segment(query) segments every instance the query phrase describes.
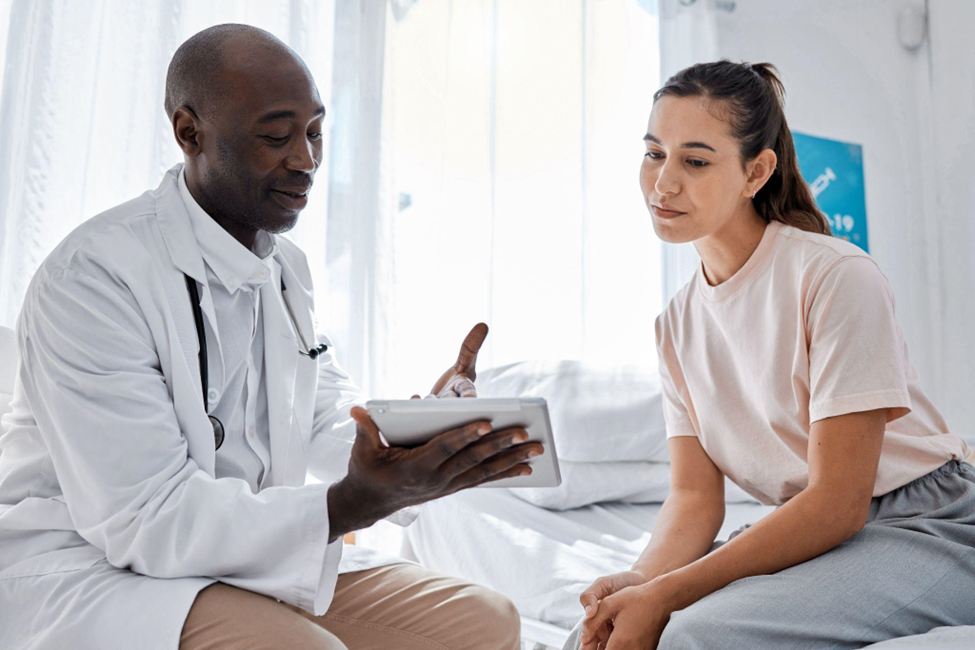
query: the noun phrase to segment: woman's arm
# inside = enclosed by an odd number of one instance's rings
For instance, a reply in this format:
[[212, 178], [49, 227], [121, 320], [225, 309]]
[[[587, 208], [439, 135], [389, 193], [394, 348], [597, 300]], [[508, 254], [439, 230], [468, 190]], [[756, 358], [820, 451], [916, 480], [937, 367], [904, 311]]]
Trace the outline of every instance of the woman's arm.
[[785, 504], [713, 553], [669, 576], [677, 600], [675, 609], [681, 609], [740, 578], [773, 573], [806, 561], [827, 552], [858, 532], [866, 523], [876, 478], [888, 410], [881, 409], [823, 419], [811, 425], [808, 454], [809, 486]]
[[669, 447], [672, 465], [671, 489], [655, 523], [649, 544], [632, 568], [649, 581], [683, 567], [703, 557], [713, 544], [724, 520], [725, 513], [724, 492], [724, 476], [709, 457], [696, 437], [683, 436], [669, 439]]
[[612, 621], [614, 635], [635, 643], [634, 647], [654, 647], [671, 612], [685, 608], [709, 594], [741, 578], [774, 573], [816, 557], [832, 549], [859, 531], [866, 522], [875, 482], [887, 417], [886, 408], [823, 419], [812, 424], [808, 448], [809, 484], [801, 493], [717, 550], [681, 568], [662, 575], [644, 585], [623, 590], [601, 602], [598, 613], [587, 622], [583, 640], [592, 642], [597, 629], [606, 621]]
[[[669, 439], [669, 451], [672, 465], [671, 488], [652, 530], [651, 540], [630, 571], [599, 578], [579, 597], [588, 618], [596, 614], [599, 601], [624, 588], [645, 583], [674, 570], [688, 565], [706, 554], [717, 536], [725, 516], [724, 493], [724, 477], [705, 452], [696, 437], [682, 436]], [[609, 632], [608, 628], [602, 630], [603, 636], [608, 636]]]

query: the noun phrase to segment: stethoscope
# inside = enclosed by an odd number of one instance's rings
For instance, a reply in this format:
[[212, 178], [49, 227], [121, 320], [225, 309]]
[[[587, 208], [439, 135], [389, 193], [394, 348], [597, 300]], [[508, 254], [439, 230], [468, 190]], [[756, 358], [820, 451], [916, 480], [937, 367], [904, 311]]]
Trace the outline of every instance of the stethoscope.
[[[222, 422], [214, 416], [209, 414], [208, 391], [208, 368], [207, 345], [202, 312], [199, 295], [195, 280], [184, 273], [192, 306], [199, 343], [199, 362], [204, 406], [213, 429], [215, 446], [215, 450], [219, 449], [224, 442], [225, 432]], [[328, 349], [327, 344], [320, 344], [313, 348], [309, 346], [299, 325], [286, 293], [286, 287], [282, 277], [281, 284], [282, 296], [291, 321], [297, 332], [301, 342], [299, 353], [314, 360]]]

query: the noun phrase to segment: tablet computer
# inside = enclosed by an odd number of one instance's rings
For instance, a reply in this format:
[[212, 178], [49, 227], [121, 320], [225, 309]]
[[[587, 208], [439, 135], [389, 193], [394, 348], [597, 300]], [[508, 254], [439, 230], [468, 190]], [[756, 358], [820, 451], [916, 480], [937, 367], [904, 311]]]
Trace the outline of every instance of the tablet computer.
[[527, 461], [533, 471], [532, 475], [509, 478], [490, 482], [478, 487], [555, 487], [562, 483], [546, 401], [540, 398], [457, 398], [450, 399], [372, 400], [366, 403], [366, 410], [391, 446], [412, 447], [422, 445], [437, 435], [481, 420], [490, 422], [495, 431], [519, 426], [526, 430], [530, 441], [542, 443], [544, 450], [542, 454]]

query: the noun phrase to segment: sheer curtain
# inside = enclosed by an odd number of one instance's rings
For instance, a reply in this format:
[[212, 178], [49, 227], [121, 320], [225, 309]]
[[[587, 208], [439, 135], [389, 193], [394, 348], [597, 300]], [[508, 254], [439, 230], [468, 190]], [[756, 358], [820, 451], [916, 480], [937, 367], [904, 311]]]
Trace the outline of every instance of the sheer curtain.
[[[189, 0], [94, 0], [80, 1], [34, 0], [0, 5], [0, 9], [9, 8], [9, 20], [2, 32], [6, 44], [0, 101], [0, 325], [14, 326], [30, 277], [52, 248], [81, 221], [156, 186], [167, 168], [182, 160], [163, 109], [164, 81], [169, 60], [179, 43], [206, 26], [227, 22], [244, 22], [267, 29], [292, 46], [308, 62], [327, 106], [331, 84], [332, 37], [334, 5], [331, 0], [219, 0], [204, 2]], [[324, 242], [328, 183], [318, 183], [294, 237], [302, 242]], [[324, 245], [305, 245], [319, 278], [324, 270]]]
[[481, 368], [526, 359], [577, 359], [595, 362], [656, 364], [652, 321], [661, 308], [660, 251], [637, 183], [647, 116], [659, 76], [656, 17], [639, 0], [550, 0], [527, 3], [517, 0], [421, 0], [393, 2], [384, 19], [382, 113], [375, 118], [381, 128], [374, 228], [359, 244], [374, 256], [375, 294], [363, 307], [358, 328], [372, 328], [377, 353], [360, 367], [374, 395], [399, 396], [424, 391], [455, 357], [462, 337], [477, 320], [487, 321], [493, 329], [479, 361]]

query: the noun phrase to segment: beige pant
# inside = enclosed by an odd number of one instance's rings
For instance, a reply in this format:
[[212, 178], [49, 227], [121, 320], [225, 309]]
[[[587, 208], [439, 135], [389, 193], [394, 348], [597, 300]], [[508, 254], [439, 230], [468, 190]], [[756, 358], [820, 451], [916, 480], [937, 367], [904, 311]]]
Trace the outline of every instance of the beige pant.
[[516, 650], [520, 643], [520, 619], [511, 601], [492, 590], [438, 574], [417, 565], [399, 564], [339, 575], [334, 598], [327, 613], [317, 617], [295, 607], [258, 594], [219, 583], [210, 586], [199, 593], [188, 615], [181, 634], [180, 650], [238, 649], [261, 650], [275, 648], [337, 650]]

